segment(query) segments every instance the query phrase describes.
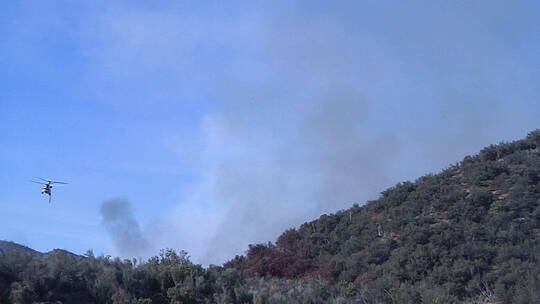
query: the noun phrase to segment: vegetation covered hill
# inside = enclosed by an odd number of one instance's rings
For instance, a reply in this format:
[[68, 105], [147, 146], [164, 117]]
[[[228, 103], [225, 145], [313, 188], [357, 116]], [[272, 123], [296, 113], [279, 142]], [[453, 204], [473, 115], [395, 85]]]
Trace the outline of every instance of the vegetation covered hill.
[[43, 253], [41, 253], [26, 246], [21, 245], [10, 241], [1, 241], [0, 239], [0, 254], [19, 253], [26, 253], [39, 255]]
[[221, 267], [204, 268], [190, 262], [185, 252], [166, 251], [144, 263], [107, 257], [96, 257], [90, 252], [83, 257], [57, 251], [44, 255], [21, 252], [0, 253], [0, 303], [30, 303], [34, 301], [72, 303], [464, 303], [540, 303], [540, 167], [540, 130], [536, 130], [522, 140], [490, 146], [437, 174], [421, 177], [417, 181], [401, 183], [383, 192], [379, 199], [332, 214], [283, 233], [275, 243], [251, 245], [244, 256], [238, 256]]
[[323, 215], [317, 220], [287, 231], [280, 236], [275, 244], [261, 244], [250, 247], [246, 257], [238, 257], [226, 266], [243, 269], [252, 275], [288, 278], [319, 276], [333, 282], [349, 282], [367, 292], [376, 302], [393, 303], [444, 303], [462, 300], [481, 294], [494, 293], [497, 299], [510, 303], [531, 303], [540, 301], [540, 249], [538, 242], [540, 233], [540, 131], [534, 131], [524, 140], [491, 146], [436, 175], [427, 175], [414, 182], [403, 182], [383, 192], [378, 200], [330, 215]]

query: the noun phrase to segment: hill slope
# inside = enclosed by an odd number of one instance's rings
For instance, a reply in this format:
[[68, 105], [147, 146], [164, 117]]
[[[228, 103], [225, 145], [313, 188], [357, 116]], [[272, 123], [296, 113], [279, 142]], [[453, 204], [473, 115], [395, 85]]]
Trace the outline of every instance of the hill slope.
[[225, 266], [242, 269], [255, 276], [267, 275], [288, 278], [320, 276], [333, 281], [351, 282], [361, 289], [370, 290], [381, 302], [432, 302], [435, 298], [451, 300], [462, 299], [482, 293], [494, 292], [502, 301], [530, 303], [533, 299], [540, 299], [540, 269], [538, 265], [540, 228], [540, 131], [534, 131], [524, 140], [491, 146], [436, 175], [427, 175], [414, 182], [403, 182], [383, 192], [380, 198], [363, 206], [356, 206], [302, 225], [299, 229], [291, 229], [282, 234], [275, 243], [251, 245], [246, 257], [237, 257]]
[[41, 254], [41, 253], [26, 246], [22, 245], [9, 241], [4, 241], [0, 240], [0, 255], [5, 254], [23, 253], [24, 254], [33, 254], [37, 255]]

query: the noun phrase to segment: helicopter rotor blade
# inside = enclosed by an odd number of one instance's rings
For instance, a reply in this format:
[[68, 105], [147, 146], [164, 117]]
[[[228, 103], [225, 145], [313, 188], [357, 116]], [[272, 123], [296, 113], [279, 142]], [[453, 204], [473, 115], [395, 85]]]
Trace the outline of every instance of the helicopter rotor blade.
[[65, 184], [69, 184], [65, 182], [51, 181], [52, 184], [56, 184], [58, 185]]
[[49, 180], [39, 177], [34, 177], [41, 180], [42, 180], [46, 182], [51, 182], [53, 181]]
[[43, 184], [43, 182], [33, 181], [27, 181], [29, 182], [38, 183], [39, 184]]

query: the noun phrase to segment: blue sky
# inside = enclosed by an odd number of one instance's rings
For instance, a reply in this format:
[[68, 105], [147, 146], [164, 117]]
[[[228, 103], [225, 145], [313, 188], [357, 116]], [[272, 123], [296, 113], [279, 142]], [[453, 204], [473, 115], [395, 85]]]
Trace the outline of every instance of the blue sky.
[[[147, 256], [165, 247], [188, 250], [199, 263], [219, 263], [244, 250], [249, 243], [273, 240], [284, 229], [367, 200], [397, 182], [436, 172], [489, 144], [521, 138], [540, 125], [540, 83], [540, 7], [537, 1], [409, 1], [397, 4], [390, 1], [220, 1], [111, 2], [107, 1], [11, 1], [0, 4], [0, 186], [0, 238], [16, 241], [43, 251], [61, 247], [81, 254], [90, 248], [99, 253], [127, 256]], [[120, 198], [129, 206], [119, 226], [137, 230], [136, 236], [146, 239], [145, 248], [121, 248], [117, 231], [103, 222], [100, 209], [104, 201]], [[34, 175], [68, 181], [70, 185], [55, 190], [51, 206], [35, 184], [27, 183]]]

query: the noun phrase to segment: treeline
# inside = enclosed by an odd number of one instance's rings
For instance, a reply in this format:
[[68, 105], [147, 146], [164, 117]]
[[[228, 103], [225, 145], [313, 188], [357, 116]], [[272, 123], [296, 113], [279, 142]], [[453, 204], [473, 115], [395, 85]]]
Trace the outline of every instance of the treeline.
[[21, 251], [0, 254], [0, 303], [239, 303], [529, 303], [540, 303], [540, 130], [536, 130], [522, 140], [490, 146], [435, 175], [427, 175], [413, 182], [401, 183], [383, 192], [379, 199], [335, 213], [286, 231], [273, 243], [251, 245], [244, 256], [238, 256], [221, 266], [202, 267], [191, 262], [186, 253], [166, 250], [145, 262], [106, 257], [96, 257], [90, 252], [84, 257], [58, 250], [44, 255]]
[[243, 272], [234, 268], [212, 267], [207, 269], [192, 263], [185, 252], [176, 252], [172, 250], [164, 250], [158, 255], [141, 264], [134, 260], [123, 260], [107, 257], [95, 257], [90, 251], [84, 256], [77, 256], [65, 251], [58, 250], [45, 255], [39, 255], [20, 252], [0, 255], [0, 303], [79, 303], [149, 304], [174, 303], [352, 303], [359, 299], [351, 285], [333, 284], [325, 280], [316, 278], [297, 280], [289, 280], [249, 277]]

